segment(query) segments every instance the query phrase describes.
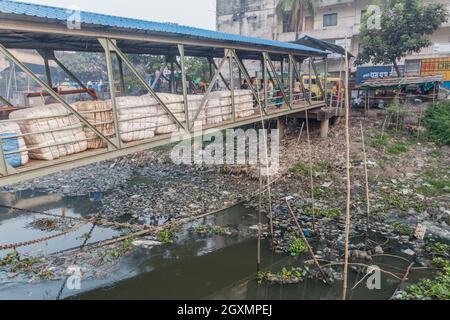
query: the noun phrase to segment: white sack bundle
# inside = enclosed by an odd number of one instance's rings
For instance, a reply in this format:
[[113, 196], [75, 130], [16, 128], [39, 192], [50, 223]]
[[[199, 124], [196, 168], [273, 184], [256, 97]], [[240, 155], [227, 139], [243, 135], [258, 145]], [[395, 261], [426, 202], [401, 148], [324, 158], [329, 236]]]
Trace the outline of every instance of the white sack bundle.
[[157, 101], [149, 95], [136, 97], [132, 96], [116, 98], [120, 135], [123, 142], [130, 142], [153, 138], [154, 138], [157, 121]]
[[236, 90], [235, 93], [236, 115], [237, 118], [249, 117], [255, 114], [254, 104], [253, 99], [253, 95], [250, 90]]
[[3, 143], [2, 145], [4, 153], [9, 152], [13, 152], [20, 151], [20, 153], [13, 153], [5, 156], [6, 161], [13, 167], [17, 167], [21, 166], [25, 164], [29, 161], [28, 153], [27, 151], [21, 151], [22, 150], [26, 150], [27, 148], [23, 137], [16, 137], [14, 138], [10, 136], [22, 135], [22, 133], [18, 124], [14, 122], [9, 122], [7, 123], [0, 123], [0, 135], [3, 139]]
[[[72, 106], [79, 112], [83, 114], [81, 115], [106, 137], [109, 138], [113, 137], [115, 133], [113, 121], [112, 107], [110, 101], [85, 101], [81, 102], [77, 102]], [[86, 136], [88, 140], [88, 149], [94, 149], [103, 148], [107, 147], [107, 143], [101, 139], [91, 130], [85, 126], [84, 129]]]
[[[219, 123], [223, 121], [228, 121], [232, 119], [231, 95], [231, 91], [225, 90], [227, 91], [219, 91], [211, 93], [211, 98], [208, 102], [208, 107], [211, 111], [215, 109], [216, 117], [211, 120], [215, 123]], [[208, 109], [207, 114], [211, 119], [211, 113]]]
[[23, 137], [28, 148], [38, 148], [28, 152], [31, 159], [48, 160], [52, 160], [87, 150], [87, 145], [86, 136], [81, 121], [74, 115], [70, 114], [66, 108], [59, 104], [51, 104], [51, 105], [36, 107], [28, 109], [16, 111], [10, 114], [10, 119], [16, 120], [23, 134], [32, 133], [34, 134]]
[[[203, 99], [203, 95], [188, 95], [189, 117], [190, 121], [192, 122], [192, 121], [200, 107]], [[205, 110], [203, 109], [199, 114], [198, 119], [197, 117], [196, 123], [197, 125], [201, 123], [202, 125], [203, 126], [207, 124], [205, 114]], [[183, 112], [183, 117], [184, 117], [184, 113]], [[183, 119], [184, 122], [184, 118]]]
[[[184, 122], [184, 107], [183, 96], [174, 94], [162, 93], [158, 93], [158, 96], [172, 113], [180, 122]], [[157, 123], [156, 134], [168, 134], [177, 131], [178, 126], [169, 114], [158, 104], [158, 119]]]

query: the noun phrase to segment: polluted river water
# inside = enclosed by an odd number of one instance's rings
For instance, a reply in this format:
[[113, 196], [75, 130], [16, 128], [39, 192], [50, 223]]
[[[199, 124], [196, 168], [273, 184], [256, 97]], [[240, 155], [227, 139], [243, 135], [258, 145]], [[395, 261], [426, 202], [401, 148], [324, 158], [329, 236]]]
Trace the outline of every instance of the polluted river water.
[[[256, 232], [250, 228], [257, 223], [257, 212], [240, 205], [223, 211], [215, 215], [199, 219], [182, 227], [178, 232], [174, 243], [161, 245], [148, 249], [137, 247], [129, 255], [122, 257], [112, 271], [102, 278], [82, 280], [79, 290], [69, 290], [64, 279], [49, 281], [28, 281], [10, 277], [0, 270], [0, 299], [121, 299], [282, 299], [286, 300], [331, 299], [340, 299], [342, 281], [336, 281], [330, 286], [316, 279], [306, 279], [299, 284], [286, 285], [266, 284], [259, 284], [256, 278], [257, 243]], [[84, 217], [97, 211], [102, 194], [94, 194], [89, 197], [67, 197], [25, 191], [13, 194], [9, 193], [0, 194], [1, 204], [74, 217]], [[119, 236], [119, 231], [97, 226], [87, 225], [71, 234], [42, 243], [18, 249], [18, 253], [30, 255], [43, 255], [50, 254], [79, 246], [84, 242], [82, 236], [93, 229], [92, 234], [87, 243], [93, 243]], [[27, 241], [48, 235], [48, 233], [30, 228], [30, 223], [37, 219], [36, 215], [1, 209], [0, 214], [0, 244]], [[262, 241], [262, 269], [277, 272], [284, 267], [301, 267], [309, 257], [306, 253], [298, 257], [292, 257], [286, 254], [271, 254], [267, 240]], [[389, 276], [381, 274], [381, 290], [368, 290], [365, 280], [349, 292], [349, 299], [390, 299], [400, 282]], [[408, 266], [405, 261], [390, 257], [379, 257], [371, 263], [380, 266], [384, 269], [398, 274], [403, 272]], [[203, 235], [195, 232], [195, 228], [203, 224], [215, 225], [229, 228], [232, 232], [227, 235]], [[365, 275], [351, 269], [349, 276], [349, 288], [354, 287]], [[428, 275], [425, 271], [416, 271], [410, 277], [410, 281], [416, 281]], [[0, 258], [4, 257], [8, 252], [0, 252]]]

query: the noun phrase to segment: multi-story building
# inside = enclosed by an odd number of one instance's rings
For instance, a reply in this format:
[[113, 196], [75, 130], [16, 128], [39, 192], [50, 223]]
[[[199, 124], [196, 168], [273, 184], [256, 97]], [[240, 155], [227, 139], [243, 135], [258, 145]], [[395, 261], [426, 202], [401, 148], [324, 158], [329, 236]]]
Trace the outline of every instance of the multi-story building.
[[[276, 7], [279, 0], [217, 0], [217, 29], [221, 31], [265, 38], [282, 41], [296, 41], [296, 34], [290, 23], [291, 12], [287, 12], [281, 17], [276, 14]], [[345, 43], [344, 38], [348, 37], [348, 46], [352, 54], [356, 56], [363, 48], [360, 43], [359, 37], [362, 18], [372, 0], [323, 0], [322, 5], [315, 17], [307, 16], [303, 22], [302, 30], [298, 36], [301, 37], [305, 35], [342, 45]], [[448, 69], [448, 81], [450, 81], [450, 20], [431, 36], [432, 46], [423, 49], [420, 53], [409, 55], [398, 64], [406, 66], [406, 72], [410, 74], [420, 74], [426, 66], [435, 65], [434, 61], [441, 61], [440, 66]], [[330, 72], [338, 72], [341, 65], [339, 61], [331, 59], [329, 66]], [[446, 4], [450, 10], [450, 0], [427, 0], [424, 2], [440, 2]], [[371, 68], [360, 69], [376, 75], [378, 72], [370, 72]], [[352, 71], [357, 71], [357, 67], [352, 67]]]

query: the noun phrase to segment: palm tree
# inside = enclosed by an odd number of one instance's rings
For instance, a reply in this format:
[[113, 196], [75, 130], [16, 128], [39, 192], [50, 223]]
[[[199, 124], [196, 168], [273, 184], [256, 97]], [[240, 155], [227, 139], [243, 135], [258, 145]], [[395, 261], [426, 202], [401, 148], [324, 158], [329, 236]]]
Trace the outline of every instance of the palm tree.
[[278, 17], [283, 17], [286, 12], [292, 12], [291, 17], [290, 23], [296, 33], [296, 40], [298, 39], [299, 35], [303, 29], [303, 25], [306, 15], [308, 14], [314, 18], [316, 14], [318, 9], [322, 4], [322, 0], [280, 0], [276, 8], [276, 12]]

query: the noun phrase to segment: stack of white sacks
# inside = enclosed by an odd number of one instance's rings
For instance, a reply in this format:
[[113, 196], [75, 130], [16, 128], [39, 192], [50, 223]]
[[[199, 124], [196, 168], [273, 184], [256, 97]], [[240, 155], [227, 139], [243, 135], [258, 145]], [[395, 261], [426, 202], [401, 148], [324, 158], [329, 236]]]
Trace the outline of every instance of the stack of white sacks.
[[235, 93], [235, 104], [236, 114], [237, 118], [242, 118], [251, 116], [255, 114], [254, 103], [254, 99], [253, 95], [250, 90], [236, 90]]
[[87, 150], [87, 145], [86, 136], [80, 121], [76, 116], [70, 114], [65, 107], [59, 104], [50, 105], [21, 110], [16, 111], [10, 114], [10, 119], [15, 120], [19, 126], [22, 133], [26, 134], [31, 133], [31, 135], [26, 135], [24, 138], [27, 148], [34, 149], [29, 151], [30, 158], [44, 160], [52, 160]]
[[[184, 120], [184, 113], [185, 109], [182, 95], [179, 95], [162, 93], [157, 95], [177, 119], [178, 121], [183, 122]], [[158, 106], [157, 123], [156, 134], [168, 134], [177, 131], [178, 126], [170, 115], [159, 105]]]
[[[96, 129], [102, 133], [105, 137], [110, 138], [115, 135], [112, 112], [112, 107], [110, 101], [84, 101], [82, 102], [78, 102], [72, 105], [87, 121], [94, 125]], [[88, 149], [94, 149], [103, 148], [107, 146], [106, 142], [98, 137], [92, 130], [87, 127], [84, 127], [84, 131], [86, 136]]]
[[132, 96], [126, 97], [120, 97], [116, 98], [116, 104], [118, 116], [120, 136], [123, 142], [130, 142], [153, 138], [155, 135], [155, 131], [157, 123], [157, 116], [158, 112], [157, 103], [155, 99], [149, 95], [143, 95], [145, 96], [133, 97]]
[[[0, 126], [0, 132], [27, 134], [18, 140], [24, 149], [33, 148], [30, 152], [22, 154], [24, 164], [28, 161], [28, 154], [31, 159], [52, 160], [90, 149], [106, 148], [105, 142], [98, 138], [94, 132], [86, 126], [63, 106], [59, 104], [53, 104], [14, 112], [10, 114], [10, 119], [16, 122], [8, 122], [9, 128]], [[150, 139], [157, 135], [169, 134], [177, 131], [178, 127], [175, 122], [150, 94], [136, 97], [120, 97], [116, 98], [120, 135], [123, 142], [129, 142]], [[115, 133], [112, 110], [112, 102], [108, 101], [89, 101], [74, 103], [73, 107], [102, 134], [107, 137], [114, 137]], [[200, 113], [196, 121], [196, 125], [200, 123], [204, 125], [215, 125], [232, 119], [231, 96], [230, 91], [217, 91], [210, 94], [205, 107]], [[255, 114], [252, 93], [248, 90], [235, 90], [235, 106], [237, 118], [247, 117]], [[181, 123], [185, 123], [185, 107], [182, 95], [159, 93], [159, 97], [173, 114]], [[188, 110], [191, 121], [199, 109], [203, 99], [203, 95], [188, 95]]]

